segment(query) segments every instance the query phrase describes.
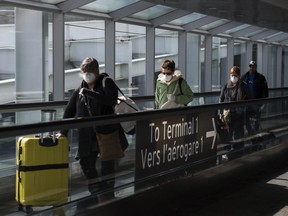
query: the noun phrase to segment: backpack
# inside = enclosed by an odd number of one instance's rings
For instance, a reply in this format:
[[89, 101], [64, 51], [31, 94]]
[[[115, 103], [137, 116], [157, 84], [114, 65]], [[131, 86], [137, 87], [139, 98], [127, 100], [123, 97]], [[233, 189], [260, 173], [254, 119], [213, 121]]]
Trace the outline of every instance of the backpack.
[[[134, 113], [140, 110], [136, 103], [130, 98], [126, 96], [125, 95], [116, 84], [118, 90], [121, 94], [121, 96], [118, 96], [117, 104], [115, 105], [114, 110], [116, 114], [123, 114], [130, 113]], [[126, 134], [131, 135], [135, 134], [135, 131], [136, 121], [129, 121], [127, 122], [122, 122], [120, 123], [123, 129]], [[105, 82], [108, 77], [107, 74], [102, 80], [102, 87], [105, 88]]]
[[[180, 94], [183, 95], [181, 84], [183, 79], [181, 76], [178, 81], [179, 82]], [[184, 104], [184, 106], [187, 106], [187, 104]]]

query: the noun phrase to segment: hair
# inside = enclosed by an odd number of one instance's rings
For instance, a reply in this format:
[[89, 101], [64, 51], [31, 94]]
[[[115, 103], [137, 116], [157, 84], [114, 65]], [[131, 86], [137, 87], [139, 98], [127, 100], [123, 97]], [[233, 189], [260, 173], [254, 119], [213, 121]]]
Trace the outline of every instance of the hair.
[[162, 68], [165, 69], [173, 71], [175, 71], [175, 62], [172, 60], [165, 60], [163, 64], [162, 63]]
[[85, 58], [82, 62], [80, 66], [81, 71], [84, 72], [95, 72], [95, 69], [98, 73], [99, 71], [99, 66], [98, 61], [94, 58], [90, 57], [86, 57], [88, 58]]
[[236, 75], [240, 76], [240, 68], [237, 66], [233, 66], [230, 70], [230, 74], [238, 74]]

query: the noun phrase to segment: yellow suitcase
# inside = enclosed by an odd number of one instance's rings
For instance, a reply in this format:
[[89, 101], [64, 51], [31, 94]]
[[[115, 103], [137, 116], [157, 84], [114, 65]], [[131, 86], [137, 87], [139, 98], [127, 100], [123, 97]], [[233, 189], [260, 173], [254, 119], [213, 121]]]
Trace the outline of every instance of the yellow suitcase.
[[23, 210], [22, 206], [48, 206], [61, 204], [66, 202], [68, 199], [69, 161], [68, 162], [69, 148], [67, 137], [52, 138], [51, 136], [42, 138], [38, 136], [19, 137], [16, 149], [16, 162], [17, 166], [16, 175], [16, 201], [18, 201], [19, 206], [19, 210]]

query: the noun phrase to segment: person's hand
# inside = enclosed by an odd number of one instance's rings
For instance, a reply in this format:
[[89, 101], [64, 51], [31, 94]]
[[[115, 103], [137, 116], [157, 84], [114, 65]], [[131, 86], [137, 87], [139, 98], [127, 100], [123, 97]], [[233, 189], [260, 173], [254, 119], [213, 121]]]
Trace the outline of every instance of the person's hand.
[[79, 95], [83, 96], [83, 92], [84, 88], [81, 88], [79, 92]]
[[167, 94], [167, 97], [168, 101], [175, 101], [175, 96], [172, 94]]
[[54, 136], [56, 136], [56, 138], [65, 137], [65, 135], [60, 133], [58, 133]]

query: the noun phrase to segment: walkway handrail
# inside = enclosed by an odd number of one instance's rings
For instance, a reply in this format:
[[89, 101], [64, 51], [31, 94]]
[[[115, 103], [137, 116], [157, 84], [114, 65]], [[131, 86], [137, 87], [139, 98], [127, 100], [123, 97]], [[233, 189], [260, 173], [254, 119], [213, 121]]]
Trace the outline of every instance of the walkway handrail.
[[[66, 106], [68, 102], [69, 101], [65, 100], [63, 101], [59, 101], [43, 102], [29, 103], [9, 104], [0, 104], [0, 113], [15, 112], [22, 111], [26, 111], [39, 110], [49, 108], [60, 108]], [[216, 91], [214, 92], [194, 93], [195, 98], [204, 97], [216, 97], [220, 95], [220, 91]], [[138, 102], [153, 101], [155, 97], [153, 96], [136, 96], [134, 97], [130, 97], [136, 102]], [[277, 92], [281, 91], [281, 93], [286, 92], [284, 91], [288, 92], [288, 88], [271, 88], [270, 87], [269, 92]]]
[[172, 116], [181, 113], [181, 115], [195, 113], [199, 113], [207, 111], [220, 110], [229, 107], [235, 107], [243, 105], [247, 106], [255, 104], [265, 104], [273, 102], [280, 102], [284, 100], [288, 100], [288, 96], [279, 97], [262, 99], [257, 99], [246, 101], [233, 102], [214, 104], [194, 106], [190, 106], [172, 109], [160, 110], [140, 111], [136, 113], [129, 114], [113, 115], [109, 115], [96, 117], [78, 118], [73, 118], [53, 121], [47, 122], [18, 125], [8, 126], [0, 128], [0, 138], [15, 136], [39, 133], [49, 131], [68, 130], [72, 128], [80, 128], [87, 127], [95, 125], [97, 126], [118, 123], [124, 121], [134, 121], [145, 120], [149, 119], [167, 117], [167, 114]]

